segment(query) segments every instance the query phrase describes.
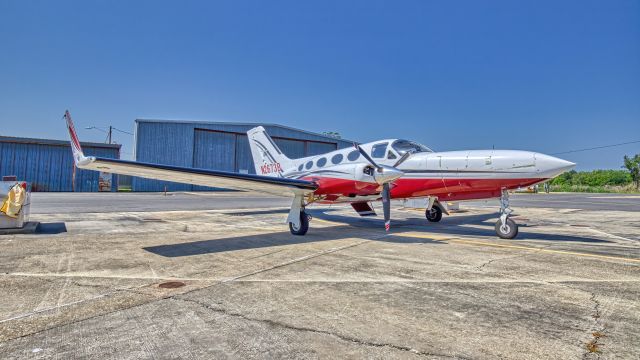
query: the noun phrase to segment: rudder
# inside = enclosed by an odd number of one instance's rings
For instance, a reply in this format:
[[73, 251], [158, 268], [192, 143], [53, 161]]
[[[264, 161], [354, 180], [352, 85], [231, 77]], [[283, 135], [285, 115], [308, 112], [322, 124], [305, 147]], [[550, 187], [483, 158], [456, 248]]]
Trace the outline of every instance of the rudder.
[[283, 171], [292, 166], [292, 162], [278, 147], [262, 126], [259, 126], [248, 131], [247, 134], [255, 167], [256, 174], [260, 175], [276, 177], [283, 177]]

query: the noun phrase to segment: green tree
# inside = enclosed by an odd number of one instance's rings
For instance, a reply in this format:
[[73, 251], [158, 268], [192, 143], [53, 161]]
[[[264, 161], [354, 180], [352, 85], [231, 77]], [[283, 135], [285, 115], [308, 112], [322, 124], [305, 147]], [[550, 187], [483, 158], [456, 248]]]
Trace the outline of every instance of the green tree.
[[628, 170], [635, 185], [636, 189], [640, 189], [640, 154], [636, 154], [636, 155], [632, 157], [624, 156], [624, 167]]
[[551, 182], [552, 185], [572, 185], [573, 183], [573, 179], [576, 175], [578, 171], [572, 170], [571, 171], [563, 173], [559, 176], [553, 179]]

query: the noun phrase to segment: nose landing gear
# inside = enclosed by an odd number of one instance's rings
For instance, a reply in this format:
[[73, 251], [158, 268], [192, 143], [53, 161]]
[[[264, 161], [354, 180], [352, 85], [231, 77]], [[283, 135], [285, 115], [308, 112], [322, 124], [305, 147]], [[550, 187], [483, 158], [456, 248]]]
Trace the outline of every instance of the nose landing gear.
[[501, 205], [500, 212], [501, 214], [499, 219], [495, 225], [496, 234], [501, 238], [506, 239], [512, 239], [516, 237], [518, 233], [518, 225], [511, 219], [509, 217], [513, 211], [509, 205], [509, 196], [508, 192], [505, 188], [501, 193], [500, 204]]

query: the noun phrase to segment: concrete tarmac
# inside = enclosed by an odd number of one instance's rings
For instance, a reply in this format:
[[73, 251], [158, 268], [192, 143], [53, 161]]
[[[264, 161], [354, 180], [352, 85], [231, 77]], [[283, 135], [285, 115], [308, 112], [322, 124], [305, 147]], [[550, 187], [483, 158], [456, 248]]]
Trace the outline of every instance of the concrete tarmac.
[[181, 210], [206, 210], [232, 208], [246, 209], [279, 206], [287, 206], [291, 205], [291, 199], [252, 193], [245, 193], [234, 191], [223, 191], [219, 192], [170, 192], [166, 194], [160, 193], [32, 193], [32, 213], [37, 214], [69, 213], [104, 212], [133, 211], [158, 211]]
[[515, 220], [521, 225], [519, 238], [504, 241], [493, 234], [497, 209], [482, 203], [463, 204], [460, 212], [444, 217], [440, 223], [427, 223], [422, 210], [393, 206], [391, 233], [384, 232], [381, 218], [359, 218], [349, 206], [311, 207], [311, 228], [304, 238], [290, 235], [284, 221], [289, 200], [239, 193], [162, 195], [154, 194], [33, 194], [32, 220], [43, 222], [43, 234], [0, 236], [0, 359], [80, 358], [159, 359], [264, 358], [588, 359], [640, 359], [640, 214], [634, 211], [581, 209], [577, 204], [517, 207]]
[[[62, 212], [71, 213], [129, 211], [199, 210], [206, 210], [230, 208], [246, 208], [284, 206], [289, 206], [291, 201], [285, 198], [252, 193], [230, 192], [199, 192], [153, 193], [32, 193], [32, 212], [37, 214], [56, 213]], [[640, 211], [640, 194], [570, 194], [560, 193], [538, 194], [511, 194], [511, 203], [514, 208], [523, 207], [569, 209], [628, 211]], [[469, 206], [499, 208], [498, 200], [483, 200], [479, 201], [464, 202]]]

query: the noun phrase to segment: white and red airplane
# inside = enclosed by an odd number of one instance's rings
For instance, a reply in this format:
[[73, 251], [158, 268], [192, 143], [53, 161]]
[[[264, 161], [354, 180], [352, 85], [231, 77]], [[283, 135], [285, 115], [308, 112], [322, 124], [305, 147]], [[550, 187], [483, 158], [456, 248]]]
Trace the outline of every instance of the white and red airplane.
[[252, 129], [247, 132], [257, 175], [94, 157], [88, 157], [83, 154], [70, 114], [66, 110], [65, 115], [75, 163], [78, 168], [198, 185], [253, 191], [294, 197], [287, 220], [292, 235], [304, 235], [308, 231], [309, 217], [305, 212], [305, 207], [313, 203], [350, 203], [361, 216], [376, 215], [369, 202], [382, 200], [386, 231], [390, 226], [390, 199], [429, 198], [425, 217], [432, 222], [439, 222], [446, 209], [441, 202], [480, 199], [501, 198], [501, 215], [495, 226], [497, 235], [502, 238], [514, 238], [518, 232], [517, 224], [508, 216], [513, 212], [509, 207], [508, 190], [528, 186], [545, 181], [573, 168], [575, 164], [558, 158], [534, 152], [507, 150], [475, 150], [435, 152], [420, 144], [408, 140], [394, 139], [381, 140], [304, 158], [290, 159], [284, 154], [261, 126]]

